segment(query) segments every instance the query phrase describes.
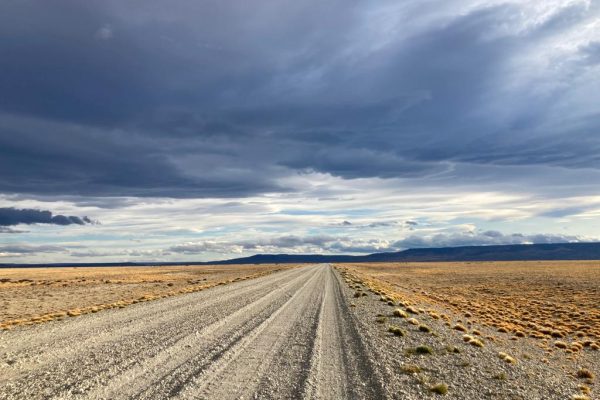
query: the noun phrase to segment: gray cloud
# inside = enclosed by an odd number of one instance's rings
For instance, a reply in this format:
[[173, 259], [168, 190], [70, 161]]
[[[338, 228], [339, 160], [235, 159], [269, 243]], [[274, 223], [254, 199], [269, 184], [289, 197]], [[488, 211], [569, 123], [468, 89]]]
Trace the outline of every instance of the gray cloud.
[[13, 234], [20, 233], [25, 233], [28, 231], [20, 230], [19, 230], [3, 226], [0, 226], [0, 233], [15, 233]]
[[235, 254], [248, 253], [329, 253], [333, 254], [352, 253], [359, 253], [363, 254], [398, 251], [410, 248], [492, 245], [543, 243], [562, 243], [587, 241], [587, 239], [571, 235], [549, 234], [538, 234], [528, 235], [519, 233], [507, 234], [496, 231], [481, 231], [475, 230], [467, 232], [445, 232], [429, 235], [422, 233], [415, 234], [399, 241], [389, 241], [378, 239], [364, 239], [356, 237], [319, 235], [311, 236], [301, 236], [291, 235], [278, 237], [239, 241], [205, 241], [184, 243], [170, 247], [167, 251], [177, 254], [196, 255], [207, 253]]
[[18, 244], [13, 245], [8, 245], [0, 246], [0, 256], [6, 256], [23, 255], [41, 253], [57, 253], [66, 252], [67, 248], [61, 246], [49, 245], [40, 245], [38, 246], [34, 245]]
[[[599, 16], [599, 5], [580, 2], [557, 8], [548, 19], [531, 25], [521, 4], [482, 6], [436, 18], [424, 18], [437, 12], [430, 5], [409, 3], [386, 14], [393, 23], [386, 28], [371, 17], [393, 3], [349, 5], [338, 0], [295, 2], [256, 1], [251, 9], [237, 3], [175, 0], [168, 4], [152, 0], [140, 5], [129, 1], [81, 2], [62, 0], [51, 2], [1, 2], [0, 7], [0, 52], [5, 56], [0, 66], [0, 192], [39, 195], [91, 196], [232, 197], [293, 190], [280, 181], [303, 170], [327, 173], [346, 178], [400, 178], [423, 182], [431, 180], [443, 185], [474, 184], [472, 177], [456, 166], [466, 164], [479, 181], [492, 182], [484, 166], [526, 166], [600, 170], [600, 139], [591, 133], [600, 129], [600, 118], [591, 104], [599, 103], [598, 92], [584, 89], [600, 85], [597, 72], [598, 44], [591, 40], [565, 55], [548, 43]], [[535, 76], [527, 77], [526, 55], [541, 51], [557, 53], [544, 55], [544, 65], [535, 65]], [[516, 178], [509, 168], [503, 169], [505, 182]], [[463, 1], [452, 1], [450, 6], [462, 10]], [[539, 181], [531, 177], [528, 182], [535, 186]]]
[[87, 217], [67, 216], [58, 214], [58, 216], [49, 211], [38, 210], [34, 209], [18, 209], [10, 207], [8, 208], [0, 208], [0, 226], [4, 227], [22, 224], [42, 224], [65, 225], [82, 225], [94, 223], [93, 221]]
[[476, 230], [471, 232], [440, 233], [428, 236], [415, 234], [393, 243], [393, 247], [399, 249], [437, 247], [473, 246], [486, 245], [536, 244], [555, 243], [565, 243], [586, 241], [586, 239], [572, 235], [548, 234], [539, 234], [527, 235], [519, 233], [510, 234], [506, 234], [496, 231], [480, 231]]

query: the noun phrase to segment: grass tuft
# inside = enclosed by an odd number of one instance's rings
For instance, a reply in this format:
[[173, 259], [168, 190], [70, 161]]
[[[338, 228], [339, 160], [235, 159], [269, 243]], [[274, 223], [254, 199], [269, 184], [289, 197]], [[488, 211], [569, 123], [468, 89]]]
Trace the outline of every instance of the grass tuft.
[[444, 395], [448, 393], [448, 385], [444, 383], [438, 383], [430, 388], [430, 391], [433, 393], [437, 394]]
[[394, 325], [390, 325], [388, 328], [388, 331], [396, 336], [401, 337], [405, 336], [405, 332], [398, 326]]
[[428, 346], [424, 345], [421, 345], [415, 348], [415, 353], [420, 354], [433, 354], [433, 350]]
[[416, 365], [404, 365], [400, 367], [400, 369], [401, 371], [406, 374], [413, 374], [420, 373], [422, 370], [422, 368]]
[[577, 377], [583, 379], [594, 379], [595, 376], [593, 372], [588, 369], [584, 368], [582, 368], [577, 371]]
[[393, 315], [397, 317], [406, 318], [408, 318], [408, 313], [398, 308], [394, 310]]

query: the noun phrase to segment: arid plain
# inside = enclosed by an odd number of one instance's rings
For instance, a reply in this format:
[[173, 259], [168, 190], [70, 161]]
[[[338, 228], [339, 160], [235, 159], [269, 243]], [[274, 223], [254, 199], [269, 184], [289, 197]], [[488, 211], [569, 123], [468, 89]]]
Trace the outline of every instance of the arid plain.
[[143, 267], [63, 267], [41, 268], [0, 268], [0, 329], [10, 329], [19, 325], [29, 325], [89, 313], [93, 313], [110, 308], [120, 308], [137, 303], [180, 294], [189, 293], [232, 282], [253, 278], [279, 270], [293, 268], [295, 265], [243, 265], [183, 266]]
[[597, 377], [600, 372], [598, 289], [600, 262], [531, 262], [278, 265], [12, 269], [0, 270], [4, 328], [0, 335], [0, 399], [103, 399], [202, 398], [403, 399], [414, 400], [427, 398], [539, 400], [554, 399], [584, 400], [597, 398]]

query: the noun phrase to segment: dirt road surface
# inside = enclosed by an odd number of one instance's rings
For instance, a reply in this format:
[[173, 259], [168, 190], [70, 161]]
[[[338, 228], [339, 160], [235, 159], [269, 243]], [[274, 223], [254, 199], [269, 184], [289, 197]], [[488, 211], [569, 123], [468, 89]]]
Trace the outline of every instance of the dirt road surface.
[[340, 279], [331, 266], [325, 264], [302, 267], [251, 280], [221, 286], [201, 292], [136, 305], [120, 310], [113, 310], [57, 322], [0, 333], [0, 399], [302, 399], [346, 399], [383, 398], [380, 380], [343, 295]]

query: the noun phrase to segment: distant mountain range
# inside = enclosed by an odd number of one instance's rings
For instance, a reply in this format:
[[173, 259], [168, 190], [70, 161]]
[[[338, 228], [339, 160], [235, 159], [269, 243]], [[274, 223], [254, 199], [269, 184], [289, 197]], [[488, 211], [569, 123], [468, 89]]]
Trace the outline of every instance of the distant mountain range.
[[409, 249], [397, 252], [377, 253], [361, 256], [338, 255], [292, 254], [259, 254], [248, 257], [209, 262], [148, 262], [104, 263], [83, 263], [27, 264], [0, 264], [0, 267], [6, 267], [25, 266], [30, 267], [53, 266], [130, 266], [153, 265], [183, 265], [250, 264], [306, 263], [406, 262], [481, 261], [517, 261], [540, 260], [600, 260], [600, 243], [558, 243], [554, 244], [500, 245], [488, 246], [475, 246]]

